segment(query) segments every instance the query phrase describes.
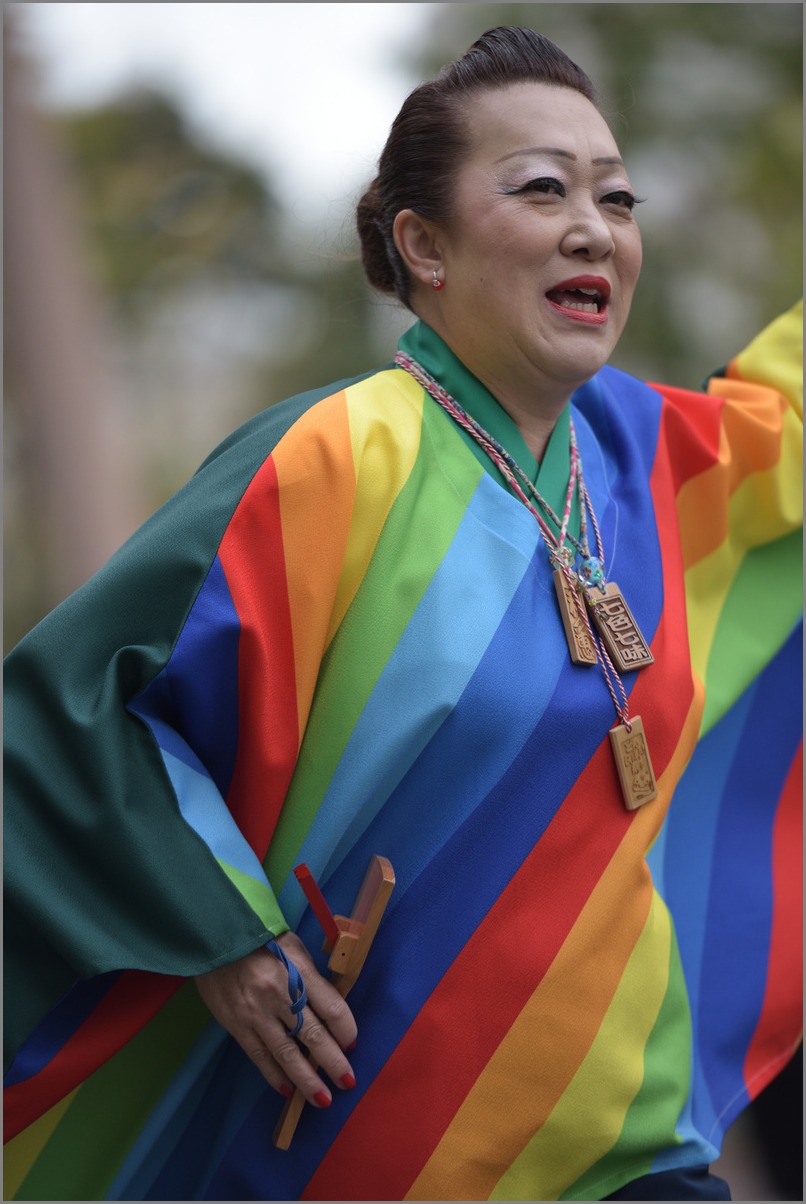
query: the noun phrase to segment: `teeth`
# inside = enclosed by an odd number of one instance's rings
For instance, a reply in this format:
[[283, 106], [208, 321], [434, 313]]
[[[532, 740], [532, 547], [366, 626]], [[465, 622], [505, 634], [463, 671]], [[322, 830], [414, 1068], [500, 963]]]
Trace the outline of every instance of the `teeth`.
[[578, 288], [576, 291], [589, 295], [594, 296], [598, 296], [598, 290], [594, 288]]
[[599, 311], [597, 303], [590, 303], [576, 302], [563, 299], [559, 303], [562, 307], [585, 312], [597, 314]]

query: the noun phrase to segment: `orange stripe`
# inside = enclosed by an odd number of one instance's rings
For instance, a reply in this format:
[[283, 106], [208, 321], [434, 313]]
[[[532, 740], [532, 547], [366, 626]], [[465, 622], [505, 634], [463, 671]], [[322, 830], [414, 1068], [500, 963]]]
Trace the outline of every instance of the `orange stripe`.
[[306, 726], [315, 684], [327, 642], [327, 634], [347, 541], [355, 491], [355, 476], [346, 395], [343, 391], [322, 402], [302, 416], [274, 453], [280, 496], [280, 512], [284, 541], [285, 564], [295, 665], [297, 709], [300, 737]]
[[784, 404], [778, 395], [767, 389], [741, 381], [721, 379], [710, 384], [725, 403], [722, 407], [718, 459], [712, 468], [691, 479], [680, 490], [677, 503], [686, 569], [702, 560], [722, 544], [728, 536], [729, 501], [739, 487], [750, 475], [774, 469], [780, 458]]

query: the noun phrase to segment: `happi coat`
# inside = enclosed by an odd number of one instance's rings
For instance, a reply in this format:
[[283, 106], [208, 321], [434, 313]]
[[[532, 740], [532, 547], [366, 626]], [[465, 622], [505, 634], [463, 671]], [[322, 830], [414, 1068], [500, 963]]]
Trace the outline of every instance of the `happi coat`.
[[[607, 367], [573, 395], [538, 468], [510, 418], [429, 327], [417, 322], [401, 343], [516, 459], [555, 508], [563, 511], [572, 417], [607, 563], [655, 657], [652, 666], [622, 675], [631, 713], [642, 717], [660, 794], [635, 812], [625, 809], [608, 737], [617, 717], [602, 669], [571, 664], [539, 525], [479, 448], [405, 371], [394, 366], [275, 405], [234, 433], [100, 571], [18, 644], [6, 663], [7, 1199], [598, 1199], [644, 1173], [715, 1160], [727, 1125], [789, 1059], [801, 1038], [801, 540], [800, 309], [775, 321], [699, 393], [649, 384]], [[202, 1005], [191, 977], [238, 958], [292, 927], [321, 961], [322, 934], [292, 871], [306, 862], [333, 911], [347, 915], [373, 853], [391, 861], [397, 884], [350, 1003], [358, 1024], [354, 1091], [335, 1090], [328, 1110], [305, 1108], [289, 1151], [273, 1148], [271, 1135], [284, 1102]]]

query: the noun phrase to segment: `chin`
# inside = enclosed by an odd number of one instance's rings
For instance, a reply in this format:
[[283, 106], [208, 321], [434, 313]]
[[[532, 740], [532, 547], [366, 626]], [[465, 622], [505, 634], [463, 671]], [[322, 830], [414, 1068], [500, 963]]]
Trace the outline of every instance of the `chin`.
[[606, 355], [581, 355], [574, 358], [573, 362], [564, 361], [562, 365], [557, 365], [557, 369], [553, 374], [556, 378], [575, 390], [592, 378], [600, 369], [606, 365], [610, 357], [610, 352]]

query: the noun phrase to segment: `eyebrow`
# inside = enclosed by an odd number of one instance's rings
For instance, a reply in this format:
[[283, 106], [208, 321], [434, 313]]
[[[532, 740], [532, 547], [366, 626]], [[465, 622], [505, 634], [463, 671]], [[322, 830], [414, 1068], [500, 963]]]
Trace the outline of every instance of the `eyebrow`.
[[[532, 154], [546, 154], [564, 158], [574, 161], [578, 160], [576, 154], [559, 148], [551, 147], [531, 147], [509, 153], [495, 161], [499, 163], [514, 157]], [[616, 155], [612, 157], [600, 157], [592, 160], [593, 165], [617, 165], [624, 166], [622, 159]]]

